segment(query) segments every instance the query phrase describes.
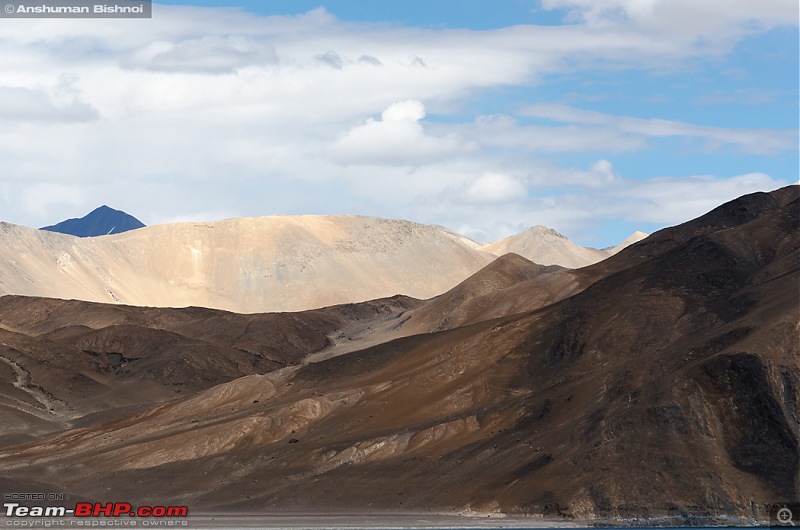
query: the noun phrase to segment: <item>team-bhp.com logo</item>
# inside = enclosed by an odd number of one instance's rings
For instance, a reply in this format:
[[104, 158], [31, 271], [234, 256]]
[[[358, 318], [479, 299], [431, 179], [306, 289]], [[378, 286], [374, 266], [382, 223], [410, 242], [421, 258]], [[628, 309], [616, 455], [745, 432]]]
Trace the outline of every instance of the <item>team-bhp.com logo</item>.
[[188, 516], [188, 506], [143, 506], [135, 508], [129, 503], [124, 502], [110, 503], [76, 503], [74, 510], [61, 506], [23, 506], [18, 503], [7, 502], [3, 504], [6, 517], [62, 517], [71, 516], [80, 518], [103, 517], [115, 518], [122, 517], [161, 518], [176, 518]]

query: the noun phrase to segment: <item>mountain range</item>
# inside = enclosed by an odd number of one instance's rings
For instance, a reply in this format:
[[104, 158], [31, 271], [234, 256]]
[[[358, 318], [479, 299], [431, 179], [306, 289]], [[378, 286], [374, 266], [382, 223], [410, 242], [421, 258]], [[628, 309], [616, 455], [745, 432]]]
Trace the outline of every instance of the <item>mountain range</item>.
[[[182, 504], [216, 513], [436, 512], [535, 517], [585, 524], [764, 525], [771, 504], [800, 497], [800, 185], [744, 196], [682, 225], [661, 230], [593, 265], [577, 269], [538, 264], [513, 253], [485, 262], [476, 272], [439, 295], [426, 300], [400, 296], [295, 313], [245, 315], [200, 308], [148, 308], [21, 296], [0, 297], [0, 407], [6, 420], [0, 433], [0, 489], [7, 491], [57, 491], [101, 503], [113, 498], [144, 504]], [[459, 245], [457, 236], [437, 234], [442, 245]]]
[[157, 225], [108, 236], [80, 238], [0, 222], [0, 293], [161, 307], [201, 306], [245, 313], [306, 310], [338, 304], [366, 301], [400, 294], [422, 299], [440, 295], [509, 250], [545, 265], [556, 264], [572, 268], [588, 265], [615, 253], [617, 249], [597, 250], [578, 246], [554, 231], [538, 227], [493, 245], [483, 246], [443, 227], [379, 218], [344, 215], [336, 216], [278, 216], [232, 219], [207, 223], [177, 223]]

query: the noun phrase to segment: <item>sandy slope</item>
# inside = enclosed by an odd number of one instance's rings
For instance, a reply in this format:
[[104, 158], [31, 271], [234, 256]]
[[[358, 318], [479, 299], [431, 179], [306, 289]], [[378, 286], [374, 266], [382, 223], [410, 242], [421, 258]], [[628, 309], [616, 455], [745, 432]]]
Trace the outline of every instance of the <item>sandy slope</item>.
[[357, 302], [401, 294], [421, 299], [440, 295], [506, 252], [515, 252], [539, 264], [577, 268], [602, 260], [634, 240], [630, 238], [614, 249], [600, 250], [578, 246], [551, 229], [536, 226], [519, 235], [483, 246], [441, 227], [387, 219], [346, 215], [338, 216], [279, 216], [233, 219], [208, 223], [179, 223], [159, 225], [106, 237], [80, 238], [0, 222], [0, 293], [136, 305], [169, 307], [200, 306], [240, 312], [297, 311], [338, 304]]
[[624, 248], [647, 237], [645, 233], [637, 231], [617, 246], [606, 249], [598, 249], [577, 245], [555, 230], [542, 226], [534, 226], [523, 232], [483, 246], [481, 250], [499, 256], [509, 253], [515, 253], [535, 263], [542, 265], [558, 265], [563, 267], [575, 269], [594, 264], [618, 252]]
[[206, 223], [180, 223], [154, 226], [113, 236], [84, 239], [0, 223], [0, 293], [30, 295], [149, 306], [204, 306], [240, 312], [293, 311], [402, 294], [424, 299], [442, 293], [493, 260], [494, 256], [476, 249], [474, 243], [443, 228], [393, 220], [343, 215], [245, 218]]

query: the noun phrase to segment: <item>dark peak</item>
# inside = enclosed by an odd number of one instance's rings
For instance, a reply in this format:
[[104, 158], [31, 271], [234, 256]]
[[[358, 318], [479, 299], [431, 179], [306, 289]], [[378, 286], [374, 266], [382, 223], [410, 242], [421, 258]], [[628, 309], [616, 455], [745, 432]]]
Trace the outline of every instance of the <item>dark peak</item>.
[[498, 268], [502, 266], [528, 266], [534, 263], [532, 261], [514, 252], [509, 252], [502, 255], [484, 268]]
[[797, 198], [800, 194], [800, 185], [791, 185], [771, 192], [758, 192], [742, 196], [726, 203], [695, 219], [677, 227], [669, 228], [661, 231], [661, 232], [679, 229], [683, 228], [685, 232], [697, 235], [734, 227], [750, 222], [783, 207]]
[[126, 212], [110, 207], [106, 205], [102, 205], [97, 208], [93, 210], [88, 214], [84, 218], [91, 216], [98, 215], [116, 215], [114, 214], [128, 215]]
[[790, 185], [771, 192], [757, 192], [742, 196], [723, 204], [701, 216], [679, 225], [659, 230], [637, 244], [629, 246], [610, 258], [593, 266], [597, 270], [604, 270], [606, 274], [613, 270], [620, 270], [641, 262], [664, 254], [695, 237], [706, 236], [721, 231], [743, 226], [784, 208], [800, 197], [800, 185]]
[[[509, 252], [499, 257], [468, 278], [453, 290], [461, 288], [459, 287], [469, 288], [475, 284], [480, 284], [486, 279], [490, 277], [505, 277], [506, 281], [510, 282], [508, 286], [518, 282], [530, 279], [545, 273], [562, 269], [562, 267], [556, 266], [546, 266], [538, 264], [518, 254]], [[499, 288], [496, 284], [494, 288]]]
[[782, 207], [783, 207], [799, 199], [800, 197], [800, 184], [792, 184], [769, 193], [778, 203]]
[[102, 205], [81, 218], [68, 219], [54, 225], [41, 228], [43, 230], [68, 234], [80, 237], [89, 237], [116, 234], [140, 228], [145, 226], [141, 221], [123, 211], [114, 209], [106, 205]]

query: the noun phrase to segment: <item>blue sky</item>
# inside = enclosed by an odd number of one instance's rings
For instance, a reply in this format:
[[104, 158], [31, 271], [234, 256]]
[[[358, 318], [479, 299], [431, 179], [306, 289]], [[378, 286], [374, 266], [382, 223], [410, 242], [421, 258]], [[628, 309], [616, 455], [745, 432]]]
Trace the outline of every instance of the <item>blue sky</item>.
[[689, 219], [742, 194], [798, 182], [798, 4], [787, 0], [680, 0], [328, 1], [180, 1], [157, 3], [152, 20], [0, 20], [0, 198], [4, 221], [37, 227], [82, 215], [102, 203], [126, 210], [148, 224], [279, 214], [362, 214], [441, 224], [481, 241], [490, 241], [538, 224], [553, 227], [580, 244], [601, 247], [615, 244], [637, 229], [648, 232]]
[[239, 0], [211, 1], [173, 0], [158, 3], [172, 5], [240, 8], [263, 15], [294, 15], [304, 13], [322, 6], [329, 12], [341, 20], [387, 24], [398, 26], [412, 26], [439, 29], [462, 29], [485, 30], [523, 24], [548, 25], [560, 25], [563, 21], [564, 9], [545, 10], [530, 0], [503, 0], [499, 2], [490, 2], [486, 0], [465, 0], [458, 2], [443, 0], [407, 0], [403, 1], [375, 0], [368, 1], [358, 0], [323, 2], [311, 0], [276, 0], [243, 2]]

